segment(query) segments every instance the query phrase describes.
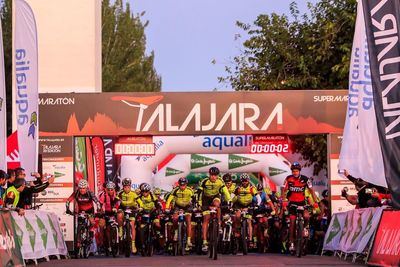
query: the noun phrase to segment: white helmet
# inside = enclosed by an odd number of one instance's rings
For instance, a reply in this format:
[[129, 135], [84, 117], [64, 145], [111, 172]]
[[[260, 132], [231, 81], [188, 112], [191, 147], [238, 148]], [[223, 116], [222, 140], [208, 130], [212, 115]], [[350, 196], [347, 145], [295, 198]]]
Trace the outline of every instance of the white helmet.
[[78, 188], [81, 189], [87, 188], [88, 187], [88, 183], [87, 180], [83, 179], [81, 179], [78, 184]]

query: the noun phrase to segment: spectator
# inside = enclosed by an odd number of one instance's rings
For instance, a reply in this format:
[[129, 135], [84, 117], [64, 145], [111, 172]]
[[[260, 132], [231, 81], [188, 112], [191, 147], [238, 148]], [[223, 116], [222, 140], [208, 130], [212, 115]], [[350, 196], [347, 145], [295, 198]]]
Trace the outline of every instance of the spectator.
[[21, 216], [25, 214], [25, 212], [23, 208], [19, 208], [17, 205], [19, 201], [20, 197], [20, 193], [24, 190], [25, 186], [25, 180], [23, 179], [16, 179], [12, 186], [8, 188], [7, 189], [4, 200], [4, 204], [6, 208], [8, 208], [15, 209], [18, 213]]
[[[35, 197], [36, 194], [46, 189], [50, 184], [54, 182], [54, 177], [55, 176], [46, 174], [42, 176], [38, 173], [33, 173], [33, 176], [37, 179], [34, 181], [29, 183], [24, 189], [21, 193], [20, 198], [17, 207], [25, 209], [29, 209], [36, 208], [32, 206], [32, 202]], [[20, 176], [17, 175], [17, 180], [21, 179], [22, 175]]]
[[8, 188], [12, 186], [16, 178], [16, 174], [15, 170], [11, 169], [9, 169], [8, 172], [8, 178], [6, 184], [6, 188]]
[[342, 191], [342, 196], [346, 198], [352, 205], [356, 205], [356, 208], [362, 208], [382, 206], [380, 199], [372, 196], [374, 192], [381, 193], [387, 193], [387, 189], [379, 186], [374, 185], [365, 181], [360, 178], [356, 178], [350, 175], [347, 170], [344, 170], [344, 175], [354, 184], [357, 191], [357, 195], [348, 195], [345, 187]]

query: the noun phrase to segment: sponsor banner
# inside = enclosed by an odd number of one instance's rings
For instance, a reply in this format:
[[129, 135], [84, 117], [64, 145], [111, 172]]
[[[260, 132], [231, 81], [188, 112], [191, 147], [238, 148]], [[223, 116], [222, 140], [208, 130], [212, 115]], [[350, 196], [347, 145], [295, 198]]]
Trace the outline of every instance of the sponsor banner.
[[113, 181], [116, 175], [116, 161], [114, 155], [114, 147], [115, 141], [113, 138], [103, 137], [104, 148], [105, 160], [105, 172], [106, 180], [109, 181]]
[[7, 169], [14, 169], [20, 167], [20, 161], [18, 145], [18, 136], [16, 131], [15, 130], [7, 139]]
[[50, 162], [44, 161], [42, 164], [43, 173], [46, 173], [51, 174], [55, 176], [55, 183], [73, 183], [73, 162]]
[[92, 147], [91, 142], [90, 136], [85, 138], [86, 146], [86, 154], [87, 166], [86, 164], [87, 170], [87, 178], [89, 186], [89, 188], [92, 192], [96, 192], [95, 189], [95, 179], [94, 160]]
[[2, 26], [0, 20], [0, 170], [7, 170], [7, 164], [6, 157], [7, 147], [6, 149], [7, 141], [7, 136], [6, 103], [6, 93], [5, 82], [4, 59], [3, 42], [2, 37]]
[[74, 157], [75, 167], [75, 173], [74, 177], [77, 180], [73, 182], [76, 182], [81, 179], [87, 179], [87, 171], [86, 150], [86, 142], [85, 137], [76, 137], [75, 140], [75, 153]]
[[16, 118], [17, 124], [18, 140], [19, 146], [24, 148], [20, 152], [21, 165], [25, 169], [27, 173], [36, 172], [38, 169], [38, 128], [39, 116], [38, 101], [39, 97], [38, 90], [38, 61], [37, 40], [36, 23], [34, 15], [31, 8], [27, 2], [23, 0], [14, 0], [15, 16], [14, 41], [14, 64], [15, 82], [14, 80], [15, 94]]
[[184, 173], [183, 171], [168, 167], [166, 167], [165, 176], [173, 176], [178, 175]]
[[233, 169], [241, 167], [252, 164], [257, 162], [259, 161], [250, 158], [232, 154], [229, 154], [228, 159], [228, 169]]
[[[374, 141], [379, 139], [380, 145], [373, 143], [365, 143], [369, 147], [373, 147], [382, 158], [373, 158], [372, 162], [374, 166], [385, 166], [379, 170], [385, 172], [374, 179], [371, 176], [370, 179], [376, 181], [375, 184], [386, 186], [386, 183], [391, 192], [394, 207], [400, 208], [400, 171], [398, 167], [398, 159], [400, 156], [400, 128], [399, 124], [400, 104], [399, 81], [398, 74], [400, 66], [400, 46], [399, 41], [400, 5], [399, 1], [381, 1], [363, 0], [363, 5], [366, 33], [368, 41], [368, 50], [369, 54], [372, 85], [373, 101], [376, 116], [367, 118], [369, 121], [376, 117], [377, 125], [377, 133], [374, 132]], [[367, 129], [371, 132], [375, 129]]]
[[[342, 132], [345, 116], [347, 100], [347, 90], [288, 90], [283, 91], [239, 92], [220, 92], [200, 93], [196, 92], [182, 93], [147, 93], [143, 92], [127, 93], [77, 94], [73, 93], [65, 94], [40, 94], [40, 108], [43, 118], [40, 130], [42, 135], [51, 135], [55, 132], [71, 136], [77, 136], [150, 135], [191, 135], [260, 134], [281, 133], [290, 134]], [[52, 104], [54, 99], [65, 99], [72, 99], [59, 105]]]
[[349, 84], [349, 97], [347, 113], [339, 164], [341, 170], [346, 169], [353, 177], [360, 177], [364, 180], [377, 185], [387, 187], [384, 171], [381, 148], [379, 142], [375, 112], [373, 90], [373, 85], [371, 78], [370, 64], [363, 12], [363, 1], [358, 1], [356, 24], [350, 65]]
[[400, 227], [399, 223], [400, 215], [400, 211], [384, 210], [375, 237], [373, 245], [368, 262], [368, 264], [372, 265], [385, 266], [400, 266]]
[[192, 170], [204, 167], [207, 167], [221, 162], [220, 160], [212, 159], [212, 158], [196, 154], [192, 154], [191, 157], [190, 161], [191, 167], [190, 167]]
[[9, 212], [0, 211], [0, 266], [25, 266], [22, 256], [21, 252], [21, 248], [20, 244], [16, 238], [14, 227], [12, 223], [11, 217], [11, 213]]
[[94, 162], [95, 179], [96, 181], [95, 186], [96, 184], [97, 191], [102, 188], [103, 188], [103, 184], [105, 183], [105, 156], [104, 145], [103, 140], [99, 137], [93, 137], [91, 141], [92, 142], [92, 146]]
[[364, 253], [368, 246], [372, 236], [376, 230], [384, 208], [380, 207], [381, 208], [370, 208], [353, 210], [344, 212], [332, 214], [332, 218], [325, 237], [323, 250], [340, 251], [347, 253]]
[[37, 259], [50, 256], [51, 255], [67, 255], [68, 253], [63, 237], [60, 230], [60, 226], [56, 215], [42, 211], [27, 210], [24, 216], [19, 216], [16, 212], [12, 212], [12, 219], [18, 241], [21, 246], [21, 252], [24, 259]]

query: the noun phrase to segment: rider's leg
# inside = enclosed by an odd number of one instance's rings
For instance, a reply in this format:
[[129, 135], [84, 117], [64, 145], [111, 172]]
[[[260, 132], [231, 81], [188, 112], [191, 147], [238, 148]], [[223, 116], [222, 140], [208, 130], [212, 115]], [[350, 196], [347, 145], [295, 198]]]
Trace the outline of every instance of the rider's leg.
[[207, 240], [208, 224], [209, 224], [210, 216], [209, 214], [204, 214], [203, 219], [202, 230], [203, 242]]
[[190, 213], [189, 213], [185, 215], [185, 218], [187, 227], [187, 231], [188, 243], [191, 243], [192, 237], [193, 239], [192, 232], [191, 215]]
[[291, 243], [294, 243], [295, 239], [295, 228], [296, 224], [295, 226], [296, 216], [294, 215], [290, 215], [290, 222], [289, 235], [289, 239]]

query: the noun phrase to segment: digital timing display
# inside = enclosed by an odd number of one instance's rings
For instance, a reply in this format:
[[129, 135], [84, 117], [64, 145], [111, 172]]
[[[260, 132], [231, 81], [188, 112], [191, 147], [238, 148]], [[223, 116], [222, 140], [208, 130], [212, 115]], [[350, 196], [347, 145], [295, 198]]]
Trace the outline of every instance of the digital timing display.
[[255, 135], [250, 146], [250, 153], [257, 154], [280, 153], [289, 153], [290, 149], [289, 140], [287, 135]]
[[138, 143], [134, 144], [124, 143], [116, 143], [115, 146], [115, 154], [118, 155], [154, 155], [155, 153], [155, 147], [154, 143], [143, 143], [145, 144]]

